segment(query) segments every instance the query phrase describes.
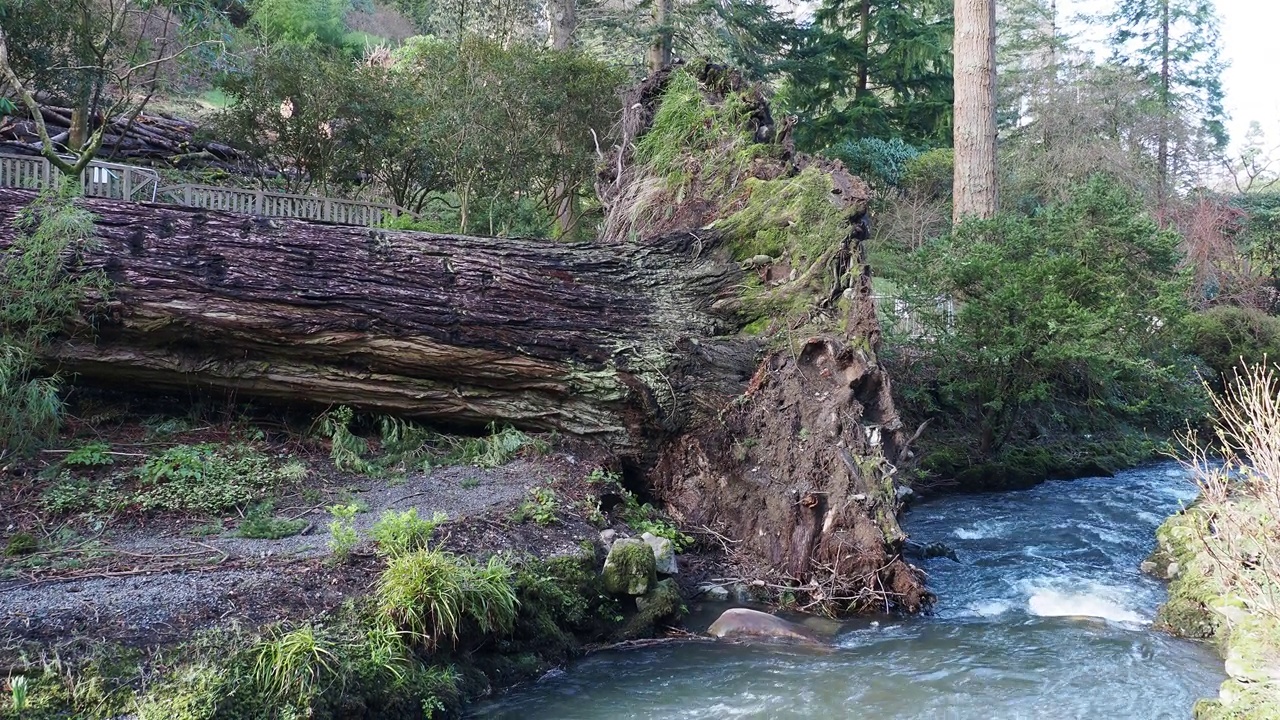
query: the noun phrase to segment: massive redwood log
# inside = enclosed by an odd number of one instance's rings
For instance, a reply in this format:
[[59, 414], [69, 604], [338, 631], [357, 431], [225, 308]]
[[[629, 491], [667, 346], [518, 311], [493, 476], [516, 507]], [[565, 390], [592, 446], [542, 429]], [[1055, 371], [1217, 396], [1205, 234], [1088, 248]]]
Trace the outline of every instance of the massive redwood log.
[[[920, 574], [899, 556], [903, 537], [896, 520], [898, 466], [910, 459], [887, 377], [876, 360], [880, 337], [862, 246], [867, 187], [839, 166], [795, 155], [759, 92], [726, 69], [705, 65], [656, 73], [628, 98], [622, 145], [599, 178], [606, 211], [604, 242], [580, 244], [370, 230], [167, 206], [82, 201], [96, 216], [99, 241], [67, 262], [70, 270], [101, 269], [113, 284], [109, 300], [88, 318], [94, 327], [51, 347], [49, 360], [80, 377], [138, 387], [209, 387], [254, 396], [350, 407], [448, 423], [508, 422], [527, 429], [555, 430], [598, 441], [617, 453], [675, 517], [731, 538], [737, 559], [827, 609], [918, 608], [926, 598]], [[0, 250], [16, 240], [14, 218], [32, 194], [0, 189]], [[698, 144], [688, 159], [642, 150], [650, 132]], [[681, 113], [661, 114], [669, 93], [678, 93]]]
[[[621, 451], [638, 451], [655, 428], [673, 427], [680, 410], [665, 382], [643, 382], [667, 371], [672, 348], [684, 339], [732, 336], [738, 328], [731, 312], [717, 310], [717, 301], [731, 296], [744, 271], [716, 248], [713, 235], [672, 234], [628, 247], [371, 230], [298, 220], [258, 218], [183, 207], [85, 199], [81, 204], [96, 216], [97, 240], [79, 259], [83, 269], [102, 269], [112, 286], [108, 305], [93, 318], [94, 331], [78, 333], [54, 350], [59, 367], [87, 379], [153, 387], [202, 386], [256, 396], [398, 414], [409, 418], [480, 424], [495, 421], [598, 438]], [[0, 190], [0, 249], [12, 242], [17, 212], [35, 197], [30, 191]], [[749, 350], [730, 363], [749, 376], [755, 359]]]

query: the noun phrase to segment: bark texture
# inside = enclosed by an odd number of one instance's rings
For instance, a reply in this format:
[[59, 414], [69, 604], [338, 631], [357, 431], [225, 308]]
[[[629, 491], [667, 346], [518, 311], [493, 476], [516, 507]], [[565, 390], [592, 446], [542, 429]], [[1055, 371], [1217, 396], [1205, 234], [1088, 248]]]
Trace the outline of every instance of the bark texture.
[[[479, 424], [496, 420], [597, 438], [625, 452], [637, 451], [654, 428], [676, 422], [681, 410], [666, 398], [658, 400], [642, 379], [680, 337], [730, 335], [737, 327], [712, 307], [744, 273], [703, 238], [675, 233], [625, 248], [375, 230], [229, 214], [176, 206], [88, 200], [83, 205], [97, 216], [98, 245], [77, 260], [80, 268], [104, 270], [114, 287], [109, 302], [96, 310], [94, 333], [76, 333], [54, 351], [59, 367], [87, 378], [153, 387], [203, 386], [270, 398], [340, 405], [422, 419]], [[35, 196], [28, 191], [0, 189], [0, 250], [13, 241], [15, 214]]]
[[997, 212], [995, 76], [995, 0], [955, 0], [954, 71], [954, 192], [953, 219], [957, 222], [965, 218], [990, 218]]

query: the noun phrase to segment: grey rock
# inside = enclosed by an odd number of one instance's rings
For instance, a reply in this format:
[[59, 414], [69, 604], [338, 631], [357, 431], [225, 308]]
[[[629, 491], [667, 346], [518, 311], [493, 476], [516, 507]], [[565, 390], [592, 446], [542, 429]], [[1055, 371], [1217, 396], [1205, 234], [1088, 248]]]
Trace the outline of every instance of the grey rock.
[[607, 529], [600, 532], [600, 539], [606, 548], [610, 548], [617, 537], [617, 531], [611, 529]]
[[722, 585], [710, 584], [705, 584], [698, 587], [699, 596], [706, 601], [715, 602], [728, 602], [730, 595], [729, 590]]
[[641, 539], [652, 549], [655, 559], [657, 572], [666, 575], [673, 575], [678, 574], [678, 567], [675, 555], [674, 545], [671, 540], [647, 532], [642, 534]]

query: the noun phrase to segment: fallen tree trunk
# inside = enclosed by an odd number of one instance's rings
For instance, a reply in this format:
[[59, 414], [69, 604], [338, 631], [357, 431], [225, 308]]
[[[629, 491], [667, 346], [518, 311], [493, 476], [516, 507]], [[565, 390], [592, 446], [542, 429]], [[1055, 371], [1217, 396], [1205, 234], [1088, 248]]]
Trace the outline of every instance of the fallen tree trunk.
[[[53, 351], [59, 368], [87, 379], [168, 388], [196, 386], [282, 400], [337, 405], [425, 420], [478, 424], [496, 421], [596, 438], [625, 453], [638, 453], [657, 428], [677, 426], [680, 409], [655, 394], [683, 395], [676, 387], [653, 389], [644, 380], [682, 338], [729, 336], [737, 331], [730, 312], [717, 310], [717, 300], [728, 296], [745, 272], [714, 247], [711, 235], [671, 234], [630, 248], [375, 230], [296, 220], [266, 219], [183, 207], [86, 199], [81, 203], [97, 217], [96, 247], [81, 256], [82, 269], [104, 271], [114, 290], [95, 314], [93, 332], [75, 333]], [[11, 243], [16, 214], [35, 197], [30, 191], [0, 189], [0, 249]], [[749, 342], [727, 341], [744, 349], [726, 372], [750, 376], [756, 361]]]
[[[898, 466], [910, 458], [887, 378], [876, 361], [879, 333], [862, 246], [867, 188], [837, 165], [795, 155], [758, 92], [721, 67], [660, 71], [633, 92], [624, 126], [627, 137], [599, 179], [607, 211], [604, 242], [580, 244], [399, 232], [245, 216], [172, 206], [82, 201], [96, 216], [99, 243], [75, 257], [71, 270], [101, 269], [112, 282], [110, 297], [90, 314], [93, 332], [76, 333], [48, 350], [50, 361], [79, 376], [126, 386], [215, 388], [261, 397], [335, 405], [447, 423], [507, 422], [528, 429], [557, 430], [607, 445], [675, 517], [728, 538], [732, 557], [815, 608], [837, 611], [920, 607], [927, 597], [920, 574], [899, 556], [904, 537], [896, 522]], [[15, 241], [14, 218], [32, 194], [0, 189], [0, 250]], [[696, 140], [698, 155], [672, 162], [666, 148]], [[679, 113], [662, 114], [667, 102], [680, 105]]]

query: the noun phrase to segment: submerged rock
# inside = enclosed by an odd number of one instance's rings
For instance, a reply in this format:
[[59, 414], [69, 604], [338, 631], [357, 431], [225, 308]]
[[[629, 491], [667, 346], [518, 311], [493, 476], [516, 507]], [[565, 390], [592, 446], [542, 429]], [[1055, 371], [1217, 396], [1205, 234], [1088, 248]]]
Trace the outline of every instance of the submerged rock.
[[821, 645], [822, 641], [813, 631], [806, 627], [763, 612], [742, 608], [734, 608], [725, 611], [708, 629], [708, 634], [717, 638], [736, 640], [757, 640]]
[[652, 549], [655, 559], [657, 572], [666, 575], [674, 575], [679, 573], [673, 544], [671, 540], [645, 532], [640, 538]]
[[656, 565], [654, 553], [648, 544], [641, 540], [632, 538], [622, 538], [615, 541], [611, 547], [602, 571], [602, 577], [605, 589], [612, 594], [637, 596], [644, 595], [656, 582]]

